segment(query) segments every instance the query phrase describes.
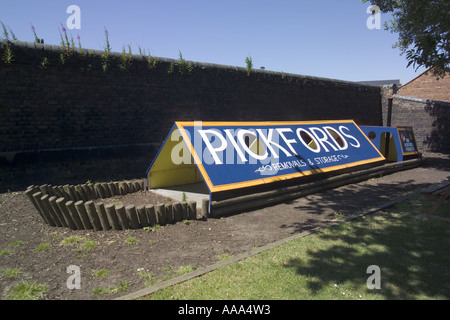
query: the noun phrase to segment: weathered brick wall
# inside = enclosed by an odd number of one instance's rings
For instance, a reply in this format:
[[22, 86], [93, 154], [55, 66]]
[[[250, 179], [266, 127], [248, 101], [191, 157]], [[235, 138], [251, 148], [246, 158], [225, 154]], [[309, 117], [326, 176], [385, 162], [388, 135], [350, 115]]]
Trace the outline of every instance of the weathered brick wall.
[[450, 102], [440, 101], [411, 96], [405, 96], [395, 92], [392, 88], [382, 88], [382, 121], [384, 126], [387, 125], [388, 111], [388, 99], [392, 97], [393, 103], [391, 121], [391, 126], [411, 126], [413, 127], [419, 151], [430, 151], [435, 152], [450, 153]]
[[450, 103], [446, 102], [435, 101], [399, 95], [393, 95], [392, 126], [412, 126], [414, 130], [414, 134], [418, 145], [419, 151], [424, 151], [426, 150], [446, 153], [450, 153]]
[[[362, 125], [382, 125], [380, 88], [342, 81], [255, 70], [248, 77], [244, 68], [197, 63], [193, 63], [193, 71], [188, 74], [180, 74], [176, 60], [160, 59], [155, 68], [149, 69], [146, 61], [140, 55], [133, 56], [131, 64], [125, 71], [120, 70], [120, 54], [114, 54], [108, 71], [102, 71], [101, 52], [84, 50], [84, 55], [74, 54], [61, 61], [62, 48], [55, 46], [19, 42], [11, 44], [14, 60], [10, 65], [0, 60], [0, 190], [20, 188], [30, 184], [45, 183], [84, 182], [89, 179], [113, 179], [142, 177], [172, 125], [176, 120], [217, 120], [228, 121], [351, 119]], [[3, 55], [5, 42], [0, 42], [1, 53]], [[171, 63], [175, 66], [173, 73], [168, 72]]]
[[403, 86], [398, 90], [398, 94], [405, 96], [410, 96], [419, 98], [424, 99], [435, 100], [439, 101], [450, 102], [450, 74], [442, 78], [438, 79], [429, 72], [425, 72]]

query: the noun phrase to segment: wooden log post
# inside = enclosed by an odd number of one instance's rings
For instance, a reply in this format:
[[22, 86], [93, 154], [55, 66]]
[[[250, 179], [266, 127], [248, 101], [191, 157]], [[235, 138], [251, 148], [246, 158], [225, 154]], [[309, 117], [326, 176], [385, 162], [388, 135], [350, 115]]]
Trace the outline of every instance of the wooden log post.
[[174, 222], [173, 208], [172, 204], [165, 204], [165, 210], [166, 220], [166, 224], [173, 224]]
[[95, 200], [99, 198], [99, 197], [95, 189], [95, 188], [94, 184], [91, 183], [86, 185], [88, 190], [89, 190], [90, 198], [91, 200]]
[[157, 204], [156, 207], [156, 214], [158, 222], [159, 225], [162, 226], [166, 224], [166, 220], [165, 205], [163, 204]]
[[137, 214], [139, 219], [139, 222], [142, 227], [146, 227], [150, 226], [150, 224], [147, 217], [145, 210], [145, 206], [144, 205], [140, 205], [136, 207]]
[[137, 212], [135, 206], [131, 204], [132, 205], [127, 205], [125, 208], [126, 213], [130, 223], [130, 227], [133, 229], [137, 229], [140, 228], [139, 220], [138, 219]]
[[197, 219], [197, 215], [196, 202], [194, 201], [189, 201], [188, 204], [188, 212], [189, 220], [195, 220]]
[[147, 204], [149, 205], [145, 205], [145, 212], [150, 226], [154, 226], [157, 224], [158, 224], [157, 218], [154, 205], [153, 205]]
[[114, 184], [113, 182], [110, 182], [106, 183], [106, 184], [108, 191], [110, 197], [112, 197], [116, 195], [115, 191]]
[[173, 215], [174, 223], [182, 221], [182, 208], [180, 203], [175, 203], [171, 206], [173, 206]]
[[67, 183], [66, 185], [62, 186], [64, 197], [68, 200], [76, 201], [74, 200], [76, 199], [73, 199], [70, 191], [70, 187]]
[[34, 191], [37, 189], [33, 188], [28, 188], [25, 192], [25, 194], [29, 199], [32, 204], [35, 208], [43, 220], [47, 223], [46, 219], [41, 210], [37, 204], [35, 198], [34, 200], [33, 194], [37, 192]]
[[66, 205], [65, 204], [66, 201], [64, 197], [61, 197], [56, 200], [56, 204], [59, 208], [60, 212], [61, 212], [64, 219], [69, 228], [73, 230], [77, 230], [77, 227], [70, 214]]
[[63, 197], [64, 197], [64, 195], [61, 191], [59, 187], [60, 186], [53, 186], [52, 189], [53, 194], [58, 198]]
[[87, 200], [83, 191], [81, 185], [78, 185], [74, 186], [74, 189], [77, 195], [77, 198], [83, 201], [87, 201]]
[[90, 200], [84, 203], [88, 217], [93, 227], [94, 231], [98, 231], [102, 230], [102, 227], [100, 221], [95, 205], [93, 201]]
[[122, 228], [122, 226], [119, 220], [114, 204], [109, 204], [105, 205], [106, 214], [108, 219], [108, 221], [111, 226], [113, 230], [121, 230]]
[[[101, 225], [103, 230], [106, 231], [112, 228], [111, 227], [111, 226], [108, 219], [106, 210], [104, 204], [101, 202], [97, 203], [95, 203], [95, 205], [100, 222]], [[117, 221], [117, 216], [116, 219]]]
[[49, 195], [49, 185], [47, 184], [42, 184], [44, 185], [40, 185], [39, 188], [43, 196], [44, 195]]
[[56, 203], [57, 198], [56, 196], [52, 196], [49, 198], [49, 202], [52, 208], [55, 215], [60, 222], [63, 227], [68, 227], [68, 224], [67, 224], [61, 211]]
[[84, 185], [81, 185], [82, 190], [87, 201], [90, 200], [94, 200], [96, 199], [92, 197], [92, 194], [90, 189], [88, 185], [86, 184], [82, 184]]
[[57, 215], [53, 210], [50, 204], [49, 199], [50, 198], [48, 194], [46, 194], [41, 197], [41, 201], [44, 206], [45, 209], [51, 217], [57, 227], [62, 227], [62, 224]]
[[71, 199], [74, 199], [74, 201], [78, 201], [81, 200], [78, 196], [77, 191], [76, 193], [74, 185], [69, 185], [68, 189], [71, 196]]
[[137, 190], [135, 190], [132, 182], [126, 181], [127, 182], [123, 182], [127, 184], [128, 188], [128, 193], [133, 193]]
[[187, 202], [182, 201], [181, 203], [180, 201], [181, 208], [182, 220], [189, 220], [188, 209], [188, 207]]
[[104, 192], [104, 197], [107, 198], [111, 197], [112, 195], [111, 196], [108, 186], [109, 185], [105, 182], [100, 184]]
[[202, 199], [202, 216], [205, 218], [209, 218], [209, 200], [207, 199]]
[[138, 181], [134, 181], [133, 184], [135, 192], [141, 191], [141, 183]]
[[93, 227], [90, 221], [83, 201], [79, 200], [80, 201], [75, 202], [75, 207], [78, 213], [84, 228], [84, 229], [88, 230], [89, 229], [93, 229]]
[[114, 207], [119, 221], [122, 228], [124, 230], [130, 229], [130, 224], [123, 205], [118, 205]]
[[120, 193], [121, 195], [125, 195], [128, 194], [128, 185], [126, 183], [122, 182], [120, 184], [119, 182], [120, 189]]
[[84, 228], [83, 224], [77, 210], [76, 210], [73, 199], [68, 201], [64, 204], [67, 208], [70, 215], [76, 226], [76, 229], [81, 230], [85, 229]]
[[44, 205], [44, 204], [41, 200], [41, 199], [43, 195], [41, 191], [40, 191], [33, 194], [33, 197], [40, 210], [43, 215], [44, 219], [46, 223], [52, 226], [56, 226], [56, 224], [52, 217]]
[[64, 190], [63, 186], [60, 185], [55, 187], [59, 190], [59, 194], [67, 200], [65, 201], [69, 201], [70, 200], [67, 196]]
[[100, 183], [96, 183], [94, 186], [95, 191], [96, 191], [97, 196], [97, 200], [99, 198], [104, 199], [102, 198], [106, 198], [105, 194], [105, 190], [104, 192], [102, 185]]
[[121, 191], [120, 189], [119, 182], [113, 182], [114, 192], [115, 195], [121, 195]]

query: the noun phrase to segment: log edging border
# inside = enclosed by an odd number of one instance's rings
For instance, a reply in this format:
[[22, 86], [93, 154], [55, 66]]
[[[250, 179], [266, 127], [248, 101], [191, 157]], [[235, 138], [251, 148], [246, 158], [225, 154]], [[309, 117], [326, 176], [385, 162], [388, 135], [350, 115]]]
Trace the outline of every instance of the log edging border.
[[146, 190], [145, 178], [138, 180], [89, 184], [54, 186], [47, 184], [38, 186], [32, 185], [28, 187], [25, 193], [45, 223], [51, 226], [69, 228], [73, 230], [90, 230], [99, 231], [136, 229], [176, 223], [185, 220], [197, 220], [197, 203], [194, 201], [165, 204], [130, 205], [114, 204], [106, 204], [94, 200], [109, 198], [115, 196], [128, 194]]

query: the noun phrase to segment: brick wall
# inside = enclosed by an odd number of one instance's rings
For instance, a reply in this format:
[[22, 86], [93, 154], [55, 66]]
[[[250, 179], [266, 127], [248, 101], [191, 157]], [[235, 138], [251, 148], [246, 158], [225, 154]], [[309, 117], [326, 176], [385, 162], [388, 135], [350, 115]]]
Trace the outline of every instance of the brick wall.
[[450, 76], [448, 75], [443, 78], [437, 79], [433, 76], [431, 72], [425, 72], [420, 75], [403, 86], [398, 90], [398, 94], [405, 96], [410, 96], [419, 98], [423, 99], [434, 100], [439, 101], [450, 102]]
[[393, 95], [392, 122], [392, 126], [413, 126], [415, 137], [418, 144], [419, 151], [433, 151], [446, 153], [450, 153], [450, 103], [423, 99], [399, 95]]
[[[141, 56], [133, 55], [131, 65], [124, 71], [120, 69], [120, 54], [112, 54], [109, 71], [103, 72], [101, 52], [84, 50], [84, 55], [74, 54], [64, 57], [64, 65], [61, 59], [61, 48], [56, 46], [17, 42], [11, 44], [14, 60], [9, 66], [0, 60], [0, 190], [21, 188], [38, 183], [79, 183], [91, 179], [99, 180], [143, 177], [157, 150], [176, 120], [208, 120], [237, 121], [351, 119], [362, 125], [382, 125], [380, 88], [342, 81], [267, 71], [255, 70], [248, 77], [244, 68], [198, 63], [193, 63], [193, 70], [188, 74], [180, 74], [176, 60], [160, 58], [155, 68], [149, 69], [146, 61]], [[0, 42], [1, 53], [3, 55], [5, 42]], [[168, 72], [171, 64], [175, 67], [173, 73]]]

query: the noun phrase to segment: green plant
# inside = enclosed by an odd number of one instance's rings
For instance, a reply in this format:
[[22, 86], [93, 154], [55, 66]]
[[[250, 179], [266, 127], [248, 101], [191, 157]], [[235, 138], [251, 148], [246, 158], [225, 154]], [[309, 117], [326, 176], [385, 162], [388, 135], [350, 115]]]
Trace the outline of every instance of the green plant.
[[13, 40], [16, 41], [18, 40], [14, 33], [13, 32], [9, 27], [8, 25], [9, 32], [8, 34], [8, 31], [6, 27], [3, 22], [0, 21], [0, 23], [2, 26], [3, 32], [5, 39], [9, 41], [9, 33], [10, 33], [12, 37]]
[[138, 275], [144, 279], [144, 285], [146, 286], [150, 286], [156, 283], [156, 281], [154, 277], [151, 273], [146, 271], [142, 268], [141, 268], [137, 270]]
[[147, 68], [150, 70], [155, 68], [158, 62], [158, 59], [153, 60], [151, 56], [149, 55], [151, 54], [149, 54], [146, 59], [147, 59]]
[[[68, 53], [69, 53], [70, 49], [70, 44], [65, 27], [61, 24], [62, 28], [61, 27], [60, 35], [61, 45], [64, 51]], [[63, 36], [64, 33], [64, 38]], [[62, 34], [61, 32], [62, 30]]]
[[182, 194], [182, 202], [186, 202], [186, 197], [187, 199], [186, 194], [184, 191]]
[[104, 30], [106, 41], [106, 45], [104, 49], [104, 52], [101, 57], [102, 63], [102, 69], [104, 72], [108, 71], [108, 70], [110, 66], [110, 59], [111, 47], [109, 41], [109, 33], [105, 26], [105, 28]]
[[246, 66], [247, 77], [248, 76], [249, 76], [253, 67], [253, 64], [251, 56], [249, 54], [249, 56], [245, 58]]
[[11, 291], [7, 295], [7, 299], [12, 300], [37, 300], [42, 297], [44, 293], [49, 289], [47, 285], [38, 284], [34, 282], [23, 282], [11, 288]]
[[4, 50], [1, 57], [3, 62], [6, 64], [11, 65], [14, 60], [14, 56], [12, 52], [11, 46], [9, 42], [7, 42], [4, 46]]
[[344, 214], [338, 211], [333, 213], [335, 214], [334, 215], [335, 219], [340, 220], [341, 220], [345, 217]]
[[48, 67], [50, 63], [49, 62], [48, 58], [46, 57], [45, 56], [42, 62], [41, 61], [40, 67], [41, 69], [46, 70]]
[[73, 235], [75, 236], [71, 236], [67, 237], [61, 241], [60, 245], [63, 246], [69, 246], [71, 245], [80, 243], [85, 241], [86, 239], [86, 238], [79, 236]]
[[87, 241], [83, 244], [83, 248], [87, 251], [90, 251], [96, 247], [97, 243], [93, 240], [89, 240]]
[[96, 294], [113, 294], [126, 291], [126, 290], [130, 284], [130, 282], [126, 281], [120, 281], [117, 287], [113, 288], [110, 287], [104, 288], [97, 287], [93, 289], [93, 293]]
[[183, 266], [179, 267], [178, 272], [177, 270], [177, 275], [180, 276], [184, 274], [189, 273], [195, 271], [195, 268], [193, 266], [189, 265], [187, 266]]
[[123, 46], [122, 53], [120, 59], [121, 59], [121, 63], [119, 67], [120, 69], [120, 70], [124, 71], [128, 69], [131, 64], [132, 58], [132, 54], [131, 45], [128, 45], [128, 55], [125, 50], [125, 46]]
[[178, 63], [179, 73], [184, 75], [185, 74], [189, 74], [192, 72], [193, 68], [192, 63], [188, 63], [183, 59], [181, 51], [179, 51], [179, 56]]
[[219, 260], [223, 261], [228, 259], [232, 257], [233, 256], [227, 253], [222, 253], [221, 255], [220, 253]]
[[50, 248], [51, 246], [51, 244], [47, 243], [43, 243], [39, 245], [36, 249], [36, 251], [41, 252], [39, 251], [44, 251]]
[[168, 74], [172, 74], [174, 71], [174, 64], [172, 63], [171, 62], [168, 68]]
[[1, 251], [0, 252], [0, 256], [4, 256], [7, 255], [12, 254], [12, 251], [5, 249]]
[[78, 44], [79, 48], [79, 53], [82, 54], [83, 54], [83, 51], [81, 43], [81, 39], [79, 35], [77, 35]]
[[128, 237], [126, 240], [127, 243], [132, 244], [137, 244], [138, 242], [138, 240], [136, 238], [132, 237]]
[[19, 269], [15, 268], [8, 268], [3, 271], [3, 275], [8, 278], [14, 278], [20, 275], [21, 273], [21, 271]]
[[33, 33], [35, 39], [35, 43], [39, 43], [41, 42], [38, 36], [37, 35], [35, 28], [32, 24], [31, 27], [31, 29]]
[[100, 278], [109, 276], [110, 272], [109, 270], [105, 269], [101, 269], [97, 270], [92, 270], [92, 274], [96, 277], [99, 277]]
[[147, 64], [147, 69], [149, 69], [150, 70], [155, 68], [157, 64], [158, 60], [156, 59], [154, 60], [150, 54], [150, 50], [147, 56], [145, 52], [146, 51], [145, 49], [143, 50], [139, 45], [139, 52], [142, 58], [146, 60]]

